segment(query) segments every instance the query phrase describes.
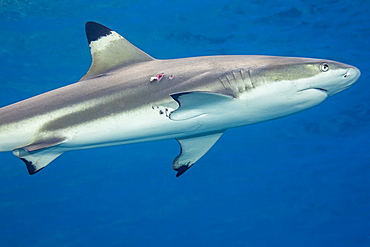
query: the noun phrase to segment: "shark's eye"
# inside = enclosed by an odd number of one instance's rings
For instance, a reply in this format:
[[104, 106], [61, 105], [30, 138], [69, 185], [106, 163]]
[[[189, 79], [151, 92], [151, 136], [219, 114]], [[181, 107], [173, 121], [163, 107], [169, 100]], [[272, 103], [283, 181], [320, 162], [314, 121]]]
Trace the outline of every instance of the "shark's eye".
[[325, 62], [324, 62], [320, 64], [320, 70], [323, 72], [327, 72], [329, 69], [329, 64]]

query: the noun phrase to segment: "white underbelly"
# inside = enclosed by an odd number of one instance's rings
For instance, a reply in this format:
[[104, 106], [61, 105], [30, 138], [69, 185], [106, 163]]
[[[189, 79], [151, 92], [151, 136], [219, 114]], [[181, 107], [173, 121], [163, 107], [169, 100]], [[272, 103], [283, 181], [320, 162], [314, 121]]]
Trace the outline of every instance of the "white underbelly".
[[[184, 137], [204, 133], [223, 130], [230, 128], [253, 124], [290, 115], [312, 107], [322, 102], [327, 96], [326, 94], [317, 90], [313, 89], [297, 92], [294, 88], [277, 85], [271, 85], [265, 88], [262, 87], [256, 90], [242, 94], [239, 98], [233, 99], [228, 102], [210, 104], [208, 108], [204, 108], [204, 114], [198, 115], [194, 117], [179, 121], [170, 119], [169, 114], [175, 109], [171, 109], [167, 112], [147, 106], [137, 110], [111, 116], [84, 124], [79, 126], [63, 130], [69, 140], [60, 146], [69, 149], [80, 149], [94, 147], [115, 145]], [[180, 107], [177, 111], [182, 111]]]
[[61, 145], [61, 147], [69, 149], [79, 149], [95, 147], [117, 145], [174, 138], [182, 136], [186, 136], [190, 135], [199, 128], [201, 124], [196, 121], [177, 122], [170, 119], [165, 113], [159, 114], [159, 110], [154, 110], [149, 106], [138, 110], [119, 114], [83, 124], [76, 127], [72, 127], [64, 130], [69, 141]]

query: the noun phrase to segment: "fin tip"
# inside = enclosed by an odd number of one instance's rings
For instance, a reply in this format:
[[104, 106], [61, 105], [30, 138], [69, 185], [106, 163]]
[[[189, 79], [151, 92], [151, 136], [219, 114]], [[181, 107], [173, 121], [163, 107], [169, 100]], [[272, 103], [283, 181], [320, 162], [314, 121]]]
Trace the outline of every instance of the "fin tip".
[[89, 44], [94, 41], [98, 40], [100, 38], [108, 35], [111, 34], [111, 29], [105, 26], [98, 23], [91, 21], [89, 21], [85, 23], [85, 26], [86, 36]]
[[174, 170], [177, 171], [176, 177], [179, 177], [180, 176], [188, 170], [192, 165], [183, 165], [178, 168]]
[[42, 169], [41, 167], [41, 169], [37, 169], [36, 166], [34, 166], [32, 162], [27, 160], [28, 159], [22, 158], [20, 158], [26, 165], [29, 175], [33, 175]]

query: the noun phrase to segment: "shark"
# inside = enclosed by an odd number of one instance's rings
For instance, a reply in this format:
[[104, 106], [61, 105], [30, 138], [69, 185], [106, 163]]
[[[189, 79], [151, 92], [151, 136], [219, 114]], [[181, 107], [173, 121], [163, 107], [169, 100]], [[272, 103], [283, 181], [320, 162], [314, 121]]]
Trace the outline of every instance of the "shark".
[[85, 25], [86, 34], [92, 57], [92, 63], [86, 74], [77, 82], [4, 107], [0, 109], [0, 152], [10, 151], [26, 164], [29, 174], [35, 174], [62, 154], [68, 151], [169, 139], [177, 139], [181, 150], [171, 165], [179, 177], [203, 156], [214, 145], [227, 129], [249, 125], [280, 118], [294, 114], [318, 105], [328, 98], [348, 88], [356, 82], [360, 76], [360, 70], [353, 66], [325, 59], [251, 55], [234, 55], [191, 57], [175, 59], [155, 59], [132, 44], [115, 31], [98, 23], [89, 21]]

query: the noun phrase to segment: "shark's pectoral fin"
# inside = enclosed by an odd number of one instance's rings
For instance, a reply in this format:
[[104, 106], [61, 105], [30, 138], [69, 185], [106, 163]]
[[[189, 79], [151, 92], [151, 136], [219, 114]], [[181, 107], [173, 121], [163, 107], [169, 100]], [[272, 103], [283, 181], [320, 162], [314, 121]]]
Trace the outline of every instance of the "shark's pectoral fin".
[[63, 153], [59, 150], [54, 147], [66, 141], [66, 138], [47, 138], [49, 139], [40, 140], [33, 143], [24, 147], [13, 150], [13, 154], [20, 159], [26, 164], [29, 174], [34, 174], [38, 172]]
[[80, 81], [94, 77], [111, 70], [119, 67], [134, 63], [150, 61], [155, 59], [133, 45], [116, 32], [98, 23], [92, 22], [87, 22], [85, 27], [86, 31], [86, 34], [90, 48], [92, 57], [92, 64], [85, 76], [80, 79]]
[[170, 114], [170, 119], [176, 121], [186, 120], [203, 115], [207, 114], [211, 114], [220, 110], [221, 104], [230, 101], [234, 99], [233, 97], [221, 94], [206, 92], [186, 92], [184, 93], [180, 93], [169, 95], [179, 104], [179, 108]]
[[181, 149], [180, 154], [174, 159], [173, 164], [173, 169], [177, 172], [176, 177], [178, 177], [186, 171], [208, 151], [216, 142], [222, 135], [224, 131], [219, 132], [209, 133], [204, 135], [200, 135], [177, 139], [180, 145]]

